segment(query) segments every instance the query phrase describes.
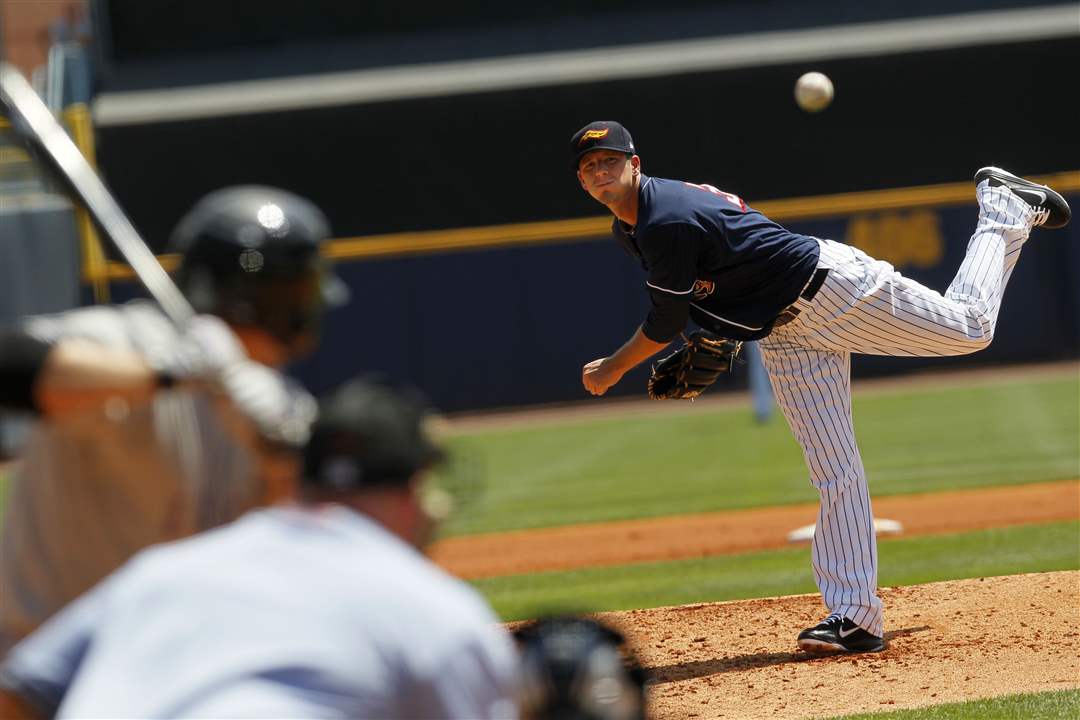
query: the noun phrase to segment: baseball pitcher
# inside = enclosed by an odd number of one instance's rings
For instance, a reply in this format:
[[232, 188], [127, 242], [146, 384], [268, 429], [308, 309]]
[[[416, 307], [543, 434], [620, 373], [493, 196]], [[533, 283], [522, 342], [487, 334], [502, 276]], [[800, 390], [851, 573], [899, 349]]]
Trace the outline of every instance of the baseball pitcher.
[[[588, 392], [601, 396], [630, 369], [666, 347], [691, 319], [708, 332], [730, 340], [733, 353], [739, 341], [758, 340], [776, 399], [804, 453], [809, 475], [821, 498], [812, 551], [813, 574], [830, 613], [821, 623], [798, 634], [798, 646], [807, 652], [868, 652], [885, 648], [882, 604], [877, 592], [877, 550], [866, 478], [854, 433], [851, 410], [850, 359], [852, 353], [906, 356], [962, 355], [983, 349], [992, 341], [1004, 289], [1033, 227], [1062, 228], [1072, 212], [1061, 194], [991, 166], [974, 174], [980, 216], [957, 275], [943, 294], [904, 277], [891, 266], [843, 243], [792, 233], [753, 209], [740, 197], [712, 186], [646, 176], [629, 132], [617, 122], [603, 121], [587, 124], [570, 139], [570, 161], [582, 188], [614, 214], [613, 236], [644, 265], [652, 307], [644, 322], [621, 348], [584, 366], [581, 379]], [[691, 397], [703, 388], [699, 378], [679, 389], [680, 378], [693, 377], [698, 355], [706, 358], [705, 372], [729, 366], [698, 350], [699, 340], [690, 339], [679, 362], [660, 362], [650, 387], [671, 387], [670, 368], [679, 368], [674, 390], [659, 397]]]

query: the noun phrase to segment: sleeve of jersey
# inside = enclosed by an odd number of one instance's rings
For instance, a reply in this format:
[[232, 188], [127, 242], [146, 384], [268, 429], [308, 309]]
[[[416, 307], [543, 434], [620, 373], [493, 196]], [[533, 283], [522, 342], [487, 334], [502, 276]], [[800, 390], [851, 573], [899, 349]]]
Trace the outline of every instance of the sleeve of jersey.
[[680, 225], [663, 226], [651, 234], [641, 249], [650, 272], [647, 281], [652, 307], [642, 327], [643, 334], [655, 342], [670, 343], [684, 328], [689, 316], [689, 305], [697, 278], [700, 244], [699, 234], [691, 227]]
[[44, 342], [54, 343], [67, 338], [79, 338], [96, 342], [112, 347], [131, 347], [130, 337], [122, 316], [117, 308], [110, 306], [92, 306], [50, 315], [33, 316], [23, 322], [21, 328], [24, 332]]
[[0, 667], [0, 687], [14, 694], [42, 713], [42, 717], [53, 717], [80, 667], [88, 649], [94, 628], [98, 625], [104, 609], [106, 588], [111, 584], [106, 581], [65, 608], [12, 649]]

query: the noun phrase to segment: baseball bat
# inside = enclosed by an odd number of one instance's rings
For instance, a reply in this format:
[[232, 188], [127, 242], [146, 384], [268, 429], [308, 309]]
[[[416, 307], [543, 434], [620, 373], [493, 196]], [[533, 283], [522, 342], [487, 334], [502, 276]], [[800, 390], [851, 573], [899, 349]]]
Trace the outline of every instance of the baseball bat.
[[168, 318], [180, 329], [184, 329], [195, 313], [191, 305], [162, 267], [101, 179], [48, 108], [18, 70], [7, 62], [0, 62], [0, 110], [9, 117], [13, 129], [32, 154], [42, 162], [60, 182], [73, 200], [83, 205], [104, 237], [109, 239]]
[[[162, 267], [96, 172], [37, 94], [16, 69], [7, 63], [0, 61], [0, 111], [9, 116], [14, 130], [27, 147], [63, 185], [74, 201], [83, 205], [103, 235], [109, 239], [131, 267], [140, 281], [169, 319], [180, 331], [184, 331], [195, 314], [194, 309]], [[234, 387], [232, 392], [226, 391], [234, 405], [244, 405], [239, 411], [259, 426], [259, 432], [276, 440], [283, 439], [297, 446], [306, 436], [309, 417], [278, 418], [262, 424], [250, 402], [240, 404]]]

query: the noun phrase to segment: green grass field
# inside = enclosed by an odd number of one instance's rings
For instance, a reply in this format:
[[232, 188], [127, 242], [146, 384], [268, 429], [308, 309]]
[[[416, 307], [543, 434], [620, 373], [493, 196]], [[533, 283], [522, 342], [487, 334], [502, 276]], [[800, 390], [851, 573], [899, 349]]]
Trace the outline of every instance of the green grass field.
[[[452, 448], [484, 468], [484, 493], [445, 529], [447, 535], [485, 532], [816, 501], [816, 494], [806, 479], [801, 452], [781, 416], [764, 426], [755, 423], [747, 407], [699, 407], [688, 404], [685, 414], [617, 417], [474, 432], [451, 439]], [[1080, 378], [1066, 375], [1025, 381], [1015, 379], [965, 384], [961, 377], [950, 388], [912, 388], [854, 396], [855, 427], [874, 496], [1080, 477]]]
[[[486, 493], [448, 529], [451, 535], [815, 501], [798, 449], [782, 417], [759, 427], [746, 407], [689, 409], [675, 416], [610, 418], [475, 432], [454, 439], [454, 446], [471, 458], [483, 458], [487, 472]], [[994, 382], [957, 380], [956, 386], [856, 394], [854, 408], [858, 437], [874, 496], [1080, 478], [1080, 377], [1068, 376]], [[473, 582], [505, 620], [529, 618], [552, 611], [591, 612], [815, 592], [807, 547], [767, 552], [485, 579]], [[881, 541], [880, 546], [880, 585], [886, 587], [974, 577], [1080, 568], [1080, 522], [1074, 521]], [[972, 720], [976, 718], [1080, 718], [1080, 690], [1014, 696], [907, 711], [850, 716], [843, 720]]]
[[939, 705], [920, 709], [842, 716], [842, 720], [1017, 720], [1021, 719], [1056, 720], [1074, 720], [1080, 716], [1080, 690], [1064, 690], [1052, 692], [1011, 695], [983, 700]]
[[[488, 495], [451, 529], [460, 533], [813, 501], [816, 497], [806, 480], [801, 455], [781, 418], [764, 427], [754, 424], [747, 408], [731, 407], [657, 418], [639, 416], [501, 429], [459, 437], [454, 441], [470, 455], [486, 457], [489, 479]], [[949, 387], [856, 395], [856, 425], [874, 496], [1080, 477], [1080, 381], [1074, 376]], [[559, 611], [582, 612], [640, 608], [815, 592], [807, 546], [778, 551], [485, 579], [473, 582], [506, 621]], [[883, 540], [880, 544], [880, 584], [885, 587], [974, 577], [1080, 568], [1080, 522], [1064, 522], [943, 535]], [[1078, 694], [1074, 692], [1018, 696], [873, 717], [964, 719], [979, 717], [1077, 717]]]
[[[798, 448], [781, 416], [764, 426], [755, 423], [748, 407], [687, 406], [685, 412], [582, 420], [470, 432], [452, 438], [451, 445], [469, 464], [482, 465], [485, 489], [445, 530], [453, 535], [816, 501]], [[1015, 484], [1080, 477], [1080, 378], [1069, 374], [1029, 380], [966, 380], [959, 376], [953, 386], [855, 393], [854, 412], [859, 441], [874, 497], [970, 487]], [[473, 582], [506, 621], [555, 611], [591, 612], [815, 592], [807, 546], [777, 551], [485, 579]], [[1064, 522], [943, 535], [883, 540], [880, 544], [880, 585], [885, 587], [964, 578], [1040, 571], [1080, 569], [1080, 522]], [[1015, 696], [908, 711], [847, 716], [843, 720], [969, 720], [975, 718], [1080, 718], [1080, 690]], [[0, 472], [0, 510], [5, 482]]]
[[[550, 612], [598, 612], [817, 592], [811, 573], [808, 547], [793, 549], [683, 560], [489, 578], [473, 582], [504, 620], [526, 619]], [[975, 577], [984, 577], [1030, 572], [1080, 569], [1080, 522], [1063, 522], [905, 539], [884, 540], [879, 543], [880, 585], [884, 587]]]

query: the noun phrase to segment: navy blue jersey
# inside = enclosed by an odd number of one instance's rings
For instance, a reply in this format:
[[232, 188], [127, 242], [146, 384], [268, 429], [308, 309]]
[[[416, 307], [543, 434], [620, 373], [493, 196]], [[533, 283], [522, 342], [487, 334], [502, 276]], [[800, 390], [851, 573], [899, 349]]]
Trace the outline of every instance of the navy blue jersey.
[[669, 342], [685, 327], [688, 317], [705, 329], [731, 339], [752, 340], [768, 335], [778, 314], [795, 301], [816, 269], [820, 249], [817, 239], [789, 231], [747, 206], [740, 198], [707, 185], [697, 185], [680, 181], [642, 176], [639, 197], [637, 225], [632, 229], [615, 219], [613, 234], [631, 254], [640, 258], [647, 272], [652, 308], [641, 329], [648, 339], [658, 342]]

